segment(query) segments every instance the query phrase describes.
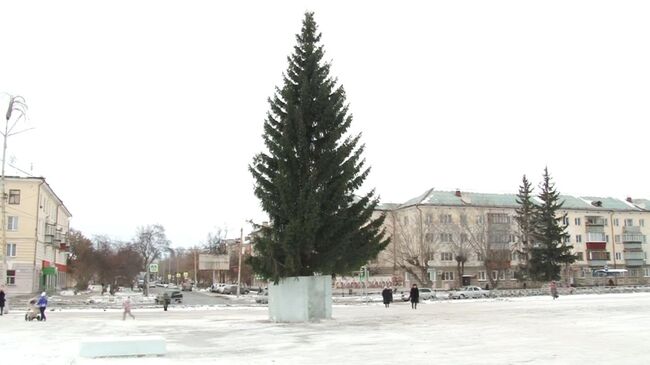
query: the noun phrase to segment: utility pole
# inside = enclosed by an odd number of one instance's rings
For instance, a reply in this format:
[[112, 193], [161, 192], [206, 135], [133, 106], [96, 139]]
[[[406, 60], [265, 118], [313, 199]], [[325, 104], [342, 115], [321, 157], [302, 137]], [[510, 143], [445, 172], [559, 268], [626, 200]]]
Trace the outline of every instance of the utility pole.
[[[9, 102], [5, 117], [5, 128], [3, 134], [3, 144], [2, 165], [0, 177], [0, 209], [2, 229], [2, 241], [0, 247], [0, 254], [2, 265], [0, 268], [0, 287], [1, 287], [7, 284], [7, 276], [6, 276], [8, 267], [6, 254], [7, 252], [6, 232], [7, 228], [6, 215], [6, 205], [7, 195], [5, 191], [5, 167], [7, 144], [7, 138], [10, 136], [23, 132], [23, 131], [12, 133], [13, 129], [20, 119], [24, 118], [27, 107], [23, 98], [19, 96], [15, 96], [9, 95]], [[9, 123], [11, 118], [15, 111], [18, 115], [14, 122], [10, 127]]]
[[240, 244], [238, 250], [238, 257], [239, 255], [238, 264], [238, 270], [237, 291], [237, 296], [238, 298], [240, 294], [241, 280], [241, 265], [242, 253], [244, 237], [243, 232], [243, 228], [241, 228], [241, 233]]
[[194, 284], [196, 286], [198, 282], [197, 281], [197, 252], [198, 248], [196, 247], [194, 247]]

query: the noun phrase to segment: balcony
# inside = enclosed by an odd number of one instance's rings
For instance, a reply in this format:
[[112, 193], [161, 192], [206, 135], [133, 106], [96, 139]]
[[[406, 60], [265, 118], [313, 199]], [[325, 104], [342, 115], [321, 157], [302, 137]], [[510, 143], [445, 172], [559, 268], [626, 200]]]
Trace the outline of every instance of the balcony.
[[607, 265], [608, 261], [606, 260], [588, 260], [588, 265], [592, 267], [596, 267], [601, 268]]
[[642, 248], [642, 243], [636, 242], [625, 242], [624, 245], [624, 250], [627, 251], [641, 251], [643, 247]]
[[640, 233], [641, 231], [639, 226], [624, 226], [623, 228], [623, 232], [624, 234], [629, 233]]
[[588, 243], [592, 242], [605, 243], [606, 241], [606, 237], [605, 233], [597, 232], [587, 232], [586, 237], [586, 242]]
[[585, 224], [588, 226], [604, 226], [605, 222], [604, 218], [596, 216], [589, 216], [585, 218]]
[[631, 259], [627, 260], [626, 258], [625, 263], [625, 265], [628, 267], [637, 267], [644, 266], [645, 262], [644, 260], [635, 260]]
[[586, 249], [589, 250], [598, 250], [603, 251], [601, 250], [606, 250], [606, 243], [604, 242], [587, 242], [586, 245]]
[[622, 239], [624, 243], [629, 242], [636, 242], [641, 243], [645, 241], [644, 236], [645, 235], [640, 234], [636, 234], [624, 233], [622, 237]]
[[645, 260], [645, 256], [644, 252], [640, 251], [625, 251], [624, 253], [624, 257], [626, 261], [629, 260]]
[[610, 253], [607, 251], [588, 251], [587, 254], [587, 260], [591, 262], [594, 261], [609, 261], [610, 259]]

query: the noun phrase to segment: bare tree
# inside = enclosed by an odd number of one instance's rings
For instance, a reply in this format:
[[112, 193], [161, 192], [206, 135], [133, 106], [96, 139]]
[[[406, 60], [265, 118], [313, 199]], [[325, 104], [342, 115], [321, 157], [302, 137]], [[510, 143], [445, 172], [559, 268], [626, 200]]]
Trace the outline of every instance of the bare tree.
[[170, 246], [170, 242], [166, 237], [164, 226], [156, 224], [137, 228], [136, 236], [133, 241], [133, 249], [142, 257], [143, 271], [145, 272], [144, 283], [144, 295], [148, 297], [149, 265], [161, 257], [162, 253], [168, 250]]
[[210, 232], [207, 237], [206, 242], [204, 246], [209, 254], [219, 254], [223, 255], [228, 253], [228, 249], [226, 241], [228, 230], [220, 227], [214, 232]]
[[[486, 216], [479, 212], [475, 220], [466, 220], [464, 224], [461, 224], [462, 231], [467, 235], [468, 242], [471, 248], [477, 255], [485, 270], [487, 279], [491, 288], [497, 287], [499, 283], [499, 279], [510, 266], [512, 252], [512, 248], [510, 244], [512, 235], [509, 218], [503, 213], [495, 213], [508, 218], [502, 223], [495, 222], [495, 215], [489, 212]], [[497, 271], [496, 279], [491, 275], [492, 271]]]
[[429, 272], [428, 262], [434, 259], [441, 242], [439, 233], [441, 230], [434, 222], [430, 214], [425, 215], [420, 208], [416, 205], [416, 214], [412, 214], [408, 211], [398, 214], [395, 210], [389, 211], [386, 221], [387, 231], [392, 233], [393, 238], [390, 244], [393, 246], [386, 249], [389, 258], [395, 267], [398, 267], [409, 274], [421, 286], [430, 288], [433, 284], [429, 276]]

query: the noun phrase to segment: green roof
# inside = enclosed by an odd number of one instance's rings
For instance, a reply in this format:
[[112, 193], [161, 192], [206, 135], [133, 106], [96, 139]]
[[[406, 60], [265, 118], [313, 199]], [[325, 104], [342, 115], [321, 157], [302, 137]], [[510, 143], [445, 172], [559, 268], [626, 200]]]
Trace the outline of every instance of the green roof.
[[[518, 207], [517, 198], [516, 194], [501, 194], [479, 193], [459, 191], [437, 191], [434, 189], [429, 189], [420, 195], [409, 200], [402, 204], [382, 204], [378, 209], [388, 210], [417, 205], [460, 206], [478, 206], [495, 207], [514, 208]], [[579, 197], [567, 195], [561, 195], [560, 199], [564, 201], [562, 209], [598, 210], [636, 211], [641, 210], [650, 210], [650, 200], [642, 199], [638, 199], [634, 200], [636, 206], [623, 200], [609, 197]], [[539, 199], [535, 196], [534, 201], [539, 203]], [[599, 207], [593, 202], [600, 202]]]

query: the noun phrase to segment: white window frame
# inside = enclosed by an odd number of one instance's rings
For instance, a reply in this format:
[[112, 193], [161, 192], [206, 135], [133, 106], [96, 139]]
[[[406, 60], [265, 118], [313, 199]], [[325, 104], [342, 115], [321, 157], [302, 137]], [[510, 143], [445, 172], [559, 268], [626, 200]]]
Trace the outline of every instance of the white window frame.
[[482, 281], [487, 281], [486, 276], [486, 272], [484, 271], [479, 271], [477, 275], [478, 281], [484, 282]]
[[7, 243], [6, 248], [6, 256], [9, 257], [16, 257], [17, 248], [17, 244], [15, 243]]
[[644, 227], [644, 219], [639, 219], [639, 225], [640, 227]]
[[574, 219], [574, 223], [576, 226], [580, 226], [581, 224], [581, 218], [577, 217], [575, 218]]
[[451, 252], [441, 252], [441, 261], [453, 261], [453, 253]]
[[581, 243], [582, 241], [582, 236], [583, 235], [579, 234], [577, 235], [576, 236], [576, 243]]
[[631, 218], [627, 218], [626, 220], [625, 218], [624, 224], [626, 227], [630, 227], [634, 226], [634, 220]]
[[615, 242], [616, 244], [620, 244], [621, 242], [621, 235], [615, 235]]
[[19, 217], [17, 216], [8, 216], [7, 219], [7, 231], [16, 231], [18, 230], [19, 222]]
[[622, 256], [621, 252], [616, 252], [615, 255], [615, 259], [620, 261], [621, 259], [622, 261]]
[[442, 272], [442, 281], [454, 281], [454, 272], [452, 271], [444, 271], [446, 272]]

